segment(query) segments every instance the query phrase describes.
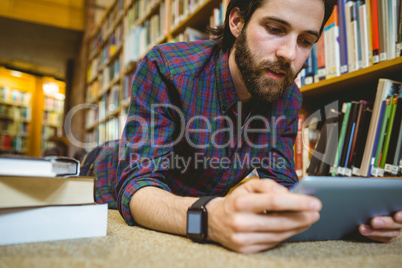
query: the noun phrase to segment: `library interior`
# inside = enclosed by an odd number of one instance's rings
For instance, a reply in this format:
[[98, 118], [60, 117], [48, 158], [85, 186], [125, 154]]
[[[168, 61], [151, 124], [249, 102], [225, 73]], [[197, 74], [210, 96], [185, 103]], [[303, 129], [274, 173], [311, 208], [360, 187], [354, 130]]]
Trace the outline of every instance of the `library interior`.
[[[138, 67], [144, 57], [154, 46], [166, 43], [206, 40], [214, 37], [206, 29], [223, 25], [229, 0], [0, 0], [0, 156], [25, 156], [39, 158], [47, 156], [64, 156], [81, 160], [85, 154], [108, 141], [119, 140], [123, 133], [130, 107], [132, 83]], [[402, 0], [338, 0], [333, 13], [324, 27], [320, 38], [314, 45], [304, 67], [295, 79], [303, 98], [294, 147], [294, 163], [297, 176], [387, 177], [400, 178], [402, 173]], [[237, 255], [216, 245], [195, 244], [184, 238], [128, 226], [116, 211], [109, 210], [107, 236], [81, 243], [66, 240], [45, 244], [22, 244], [16, 248], [0, 246], [0, 261], [15, 267], [28, 266], [112, 266], [133, 265], [152, 267], [182, 263], [185, 267], [202, 266], [265, 266], [269, 265], [291, 267], [317, 266], [374, 267], [381, 265], [396, 267], [402, 262], [402, 235], [391, 245], [356, 243], [341, 241], [286, 244], [261, 255]], [[39, 257], [24, 259], [25, 255], [33, 252]], [[153, 255], [155, 248], [161, 248], [157, 256]]]

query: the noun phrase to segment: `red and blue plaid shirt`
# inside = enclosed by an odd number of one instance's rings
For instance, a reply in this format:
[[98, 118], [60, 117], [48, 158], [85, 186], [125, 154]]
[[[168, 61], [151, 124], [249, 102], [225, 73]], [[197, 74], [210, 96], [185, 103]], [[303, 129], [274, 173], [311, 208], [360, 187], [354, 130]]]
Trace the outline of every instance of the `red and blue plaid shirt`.
[[268, 104], [253, 99], [251, 110], [247, 118], [242, 122], [241, 103], [234, 87], [228, 64], [228, 54], [219, 49], [215, 41], [197, 41], [197, 42], [166, 44], [153, 48], [145, 57], [139, 66], [134, 79], [128, 117], [120, 144], [120, 158], [118, 162], [117, 173], [113, 171], [117, 163], [118, 155], [108, 155], [108, 150], [100, 156], [97, 166], [98, 186], [97, 200], [110, 203], [117, 207], [124, 218], [130, 225], [134, 224], [129, 207], [130, 198], [140, 188], [149, 186], [158, 187], [180, 196], [223, 196], [253, 170], [257, 170], [261, 178], [271, 178], [287, 187], [292, 186], [298, 179], [295, 173], [293, 157], [293, 146], [297, 133], [297, 120], [302, 101], [301, 92], [294, 83], [276, 103]]

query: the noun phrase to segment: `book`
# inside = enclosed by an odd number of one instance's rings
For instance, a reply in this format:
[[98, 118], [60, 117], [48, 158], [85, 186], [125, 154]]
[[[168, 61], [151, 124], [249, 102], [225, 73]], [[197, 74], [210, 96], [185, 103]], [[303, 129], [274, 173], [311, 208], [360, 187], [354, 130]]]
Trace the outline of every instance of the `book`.
[[346, 25], [347, 43], [348, 59], [349, 73], [358, 69], [357, 62], [356, 53], [355, 36], [356, 34], [354, 24], [356, 20], [353, 16], [353, 11], [356, 4], [356, 3], [351, 0], [348, 0], [345, 5], [345, 23]]
[[17, 156], [0, 156], [0, 175], [23, 176], [40, 176], [44, 177], [67, 176], [78, 176], [80, 169], [80, 165], [79, 161], [73, 158], [66, 157], [52, 156], [47, 157], [43, 158], [27, 157]]
[[376, 149], [374, 161], [372, 168], [371, 175], [376, 176], [381, 176], [380, 163], [382, 155], [384, 142], [386, 134], [386, 130], [389, 123], [389, 119], [390, 115], [392, 101], [393, 97], [391, 96], [387, 96], [387, 98], [384, 102], [385, 107], [383, 115], [381, 119], [381, 125], [378, 139], [377, 140], [378, 144], [376, 145]]
[[368, 104], [368, 102], [361, 100], [358, 105], [358, 112], [355, 127], [356, 125], [354, 132], [352, 137], [351, 135], [351, 145], [349, 158], [347, 160], [347, 167], [351, 172], [353, 174], [352, 166], [353, 158], [355, 154], [356, 146], [358, 138], [363, 138], [358, 136], [362, 136], [361, 130], [363, 113], [366, 108]]
[[377, 5], [378, 3], [378, 20], [379, 40], [379, 53], [380, 61], [386, 61], [388, 57], [387, 52], [388, 32], [387, 5], [387, 1], [389, 0], [378, 0]]
[[303, 140], [302, 134], [303, 136], [303, 130], [304, 116], [303, 114], [299, 114], [298, 124], [298, 128], [295, 145], [295, 168], [296, 174], [300, 179], [303, 175]]
[[61, 177], [37, 177], [15, 176], [0, 176], [0, 208], [23, 207], [37, 206], [58, 205], [84, 204], [93, 203], [95, 202], [94, 195], [95, 181], [95, 177], [71, 177], [67, 178]]
[[361, 0], [357, 0], [356, 2], [355, 0], [355, 4], [352, 9], [351, 16], [352, 22], [352, 26], [354, 30], [354, 47], [356, 63], [356, 68], [359, 69], [363, 68], [362, 51], [361, 30], [362, 26], [360, 23], [360, 8], [363, 4]]
[[90, 204], [91, 205], [56, 206], [29, 208], [1, 209], [0, 212], [0, 238], [0, 245], [5, 245], [46, 241], [95, 237], [105, 236], [107, 231], [107, 217], [108, 209], [107, 204]]
[[361, 42], [362, 58], [362, 67], [365, 68], [369, 67], [371, 64], [371, 43], [369, 29], [369, 25], [367, 17], [368, 17], [368, 10], [367, 5], [364, 1], [359, 9], [360, 27], [360, 38]]
[[402, 56], [402, 1], [400, 0], [397, 3], [397, 39], [396, 52], [396, 56]]
[[338, 144], [335, 155], [333, 164], [330, 171], [331, 175], [334, 176], [338, 173], [345, 173], [341, 171], [343, 170], [340, 166], [340, 161], [341, 155], [343, 148], [345, 137], [346, 130], [348, 123], [350, 112], [351, 104], [350, 102], [348, 103], [344, 103], [342, 107], [342, 113], [344, 114], [342, 122], [341, 131], [339, 137]]
[[338, 13], [339, 29], [339, 34], [340, 56], [340, 73], [342, 74], [347, 73], [349, 72], [348, 61], [348, 53], [347, 38], [346, 25], [345, 14], [345, 10], [346, 0], [337, 0]]
[[325, 57], [326, 79], [336, 77], [340, 75], [340, 51], [339, 36], [339, 32], [338, 11], [337, 6], [335, 6], [333, 12], [327, 22], [324, 28], [324, 43]]
[[395, 94], [391, 99], [389, 117], [385, 134], [384, 135], [384, 143], [381, 155], [379, 166], [379, 176], [383, 177], [384, 176], [384, 172], [385, 164], [388, 152], [390, 141], [391, 136], [391, 132], [393, 127], [395, 117], [398, 98], [398, 94]]
[[350, 112], [346, 130], [345, 135], [343, 148], [342, 150], [340, 159], [339, 164], [338, 174], [344, 176], [351, 176], [351, 169], [348, 169], [347, 164], [348, 166], [348, 160], [351, 154], [351, 148], [353, 140], [354, 133], [356, 128], [356, 122], [358, 114], [359, 106], [359, 102], [355, 101], [352, 101], [351, 104]]
[[325, 48], [325, 34], [322, 34], [317, 42], [316, 48], [317, 47], [316, 53], [317, 57], [317, 69], [318, 67], [317, 73], [317, 77], [316, 82], [326, 79], [326, 63], [325, 55], [326, 57]]
[[329, 176], [331, 167], [334, 161], [339, 138], [340, 130], [339, 124], [342, 120], [342, 113], [333, 109], [328, 112], [327, 119], [323, 127], [325, 127], [326, 131], [326, 138], [320, 135], [320, 139], [326, 139], [326, 145], [325, 152], [320, 163], [318, 167], [317, 175], [322, 176]]
[[362, 114], [360, 119], [359, 134], [357, 140], [356, 146], [354, 152], [353, 150], [352, 164], [351, 169], [352, 167], [352, 174], [356, 176], [360, 176], [360, 169], [363, 156], [364, 152], [364, 147], [366, 143], [368, 130], [369, 128], [372, 111], [370, 107], [366, 106], [364, 106]]
[[372, 114], [369, 128], [368, 135], [363, 157], [360, 171], [360, 175], [366, 177], [369, 175], [369, 171], [372, 157], [373, 153], [375, 138], [377, 130], [379, 123], [382, 104], [386, 97], [391, 94], [393, 87], [394, 82], [399, 85], [402, 83], [387, 79], [379, 79]]
[[378, 4], [378, 1], [382, 1], [380, 0], [370, 0], [370, 4], [371, 24], [371, 29], [372, 35], [371, 33], [372, 41], [372, 50], [373, 64], [376, 64], [380, 62], [380, 55], [379, 26]]
[[398, 171], [398, 166], [397, 159], [399, 159], [399, 152], [398, 151], [401, 146], [400, 144], [402, 140], [398, 140], [401, 135], [402, 131], [401, 127], [402, 125], [402, 86], [401, 88], [397, 102], [394, 121], [390, 139], [391, 146], [389, 148], [384, 169], [386, 174], [397, 175]]

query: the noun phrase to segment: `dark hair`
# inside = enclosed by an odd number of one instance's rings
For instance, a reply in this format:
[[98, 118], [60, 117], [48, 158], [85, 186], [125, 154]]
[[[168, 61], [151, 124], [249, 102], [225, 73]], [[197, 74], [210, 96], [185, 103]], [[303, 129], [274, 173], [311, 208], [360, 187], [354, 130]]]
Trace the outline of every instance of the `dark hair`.
[[[240, 15], [244, 21], [246, 26], [256, 9], [263, 6], [267, 0], [231, 0], [228, 5], [225, 16], [225, 20], [223, 25], [216, 28], [209, 28], [209, 31], [214, 38], [218, 43], [221, 48], [225, 51], [231, 49], [236, 39], [231, 32], [229, 25], [229, 16], [232, 10], [237, 7], [240, 9]], [[333, 11], [336, 0], [323, 0], [325, 7], [325, 13], [323, 22], [320, 31], [320, 35], [322, 32], [325, 24], [330, 17]]]

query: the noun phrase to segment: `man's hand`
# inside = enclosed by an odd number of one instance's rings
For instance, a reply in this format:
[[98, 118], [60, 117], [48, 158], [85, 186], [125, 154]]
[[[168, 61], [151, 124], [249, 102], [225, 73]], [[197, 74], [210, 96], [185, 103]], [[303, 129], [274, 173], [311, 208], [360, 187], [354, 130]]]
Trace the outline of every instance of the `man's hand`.
[[392, 241], [396, 239], [400, 235], [402, 228], [402, 211], [398, 211], [393, 217], [376, 217], [371, 220], [370, 225], [363, 224], [359, 226], [359, 230], [361, 234], [373, 240], [387, 243]]
[[241, 253], [252, 253], [257, 252], [271, 248], [290, 237], [307, 229], [315, 222], [319, 220], [319, 212], [322, 206], [321, 202], [317, 198], [309, 196], [296, 194], [290, 192], [286, 188], [271, 180], [267, 179], [262, 179], [258, 180], [251, 180], [238, 187], [230, 194], [223, 198], [217, 198], [213, 200], [207, 205], [208, 213], [208, 239], [219, 243], [228, 248]]

